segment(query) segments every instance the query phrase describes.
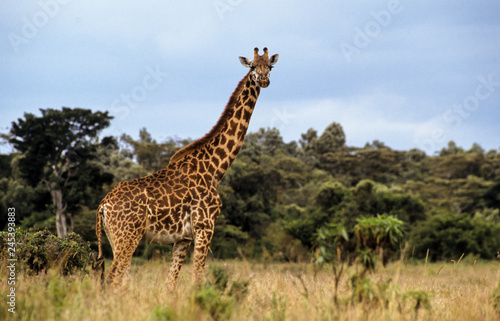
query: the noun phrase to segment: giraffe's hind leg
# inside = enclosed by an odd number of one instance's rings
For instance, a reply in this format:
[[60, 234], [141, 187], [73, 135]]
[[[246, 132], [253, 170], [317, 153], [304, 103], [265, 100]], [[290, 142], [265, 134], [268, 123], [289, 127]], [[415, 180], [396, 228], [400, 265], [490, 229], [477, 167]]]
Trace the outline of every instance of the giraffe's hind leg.
[[117, 286], [121, 285], [124, 278], [128, 280], [128, 275], [130, 270], [131, 262], [133, 254], [138, 245], [141, 238], [131, 238], [127, 240], [119, 243], [115, 243], [113, 248], [113, 252], [114, 258], [107, 279], [108, 284], [113, 286]]
[[166, 282], [166, 286], [169, 291], [174, 290], [176, 286], [177, 280], [183, 263], [186, 255], [192, 241], [190, 240], [180, 240], [182, 241], [175, 242], [173, 246], [172, 258], [168, 275]]

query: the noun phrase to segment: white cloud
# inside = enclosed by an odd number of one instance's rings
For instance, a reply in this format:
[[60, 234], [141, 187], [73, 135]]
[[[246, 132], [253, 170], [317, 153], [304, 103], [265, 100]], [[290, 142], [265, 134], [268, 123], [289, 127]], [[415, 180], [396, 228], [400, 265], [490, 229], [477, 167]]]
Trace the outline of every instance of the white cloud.
[[357, 145], [387, 136], [387, 133], [408, 135], [413, 126], [407, 121], [398, 119], [397, 114], [404, 106], [405, 98], [401, 96], [378, 93], [374, 93], [369, 95], [342, 99], [318, 99], [297, 101], [263, 102], [257, 104], [255, 126], [264, 127], [277, 127], [282, 133], [286, 140], [299, 140], [300, 133], [304, 133], [310, 128], [314, 128], [320, 134], [332, 122], [340, 123], [346, 133], [348, 143]]
[[[350, 146], [361, 147], [367, 142], [378, 140], [383, 142], [391, 148], [406, 150], [413, 148], [419, 148], [430, 154], [446, 145], [448, 141], [459, 134], [459, 130], [451, 128], [443, 121], [442, 116], [436, 116], [429, 118], [415, 117], [416, 106], [411, 106], [407, 99], [396, 94], [375, 93], [343, 99], [329, 99], [271, 102], [259, 102], [252, 120], [253, 131], [260, 127], [274, 127], [278, 128], [286, 141], [299, 140], [301, 133], [305, 133], [310, 127], [317, 130], [319, 135], [332, 122], [341, 123], [347, 138], [346, 144]], [[465, 130], [465, 126], [460, 129], [460, 131]]]

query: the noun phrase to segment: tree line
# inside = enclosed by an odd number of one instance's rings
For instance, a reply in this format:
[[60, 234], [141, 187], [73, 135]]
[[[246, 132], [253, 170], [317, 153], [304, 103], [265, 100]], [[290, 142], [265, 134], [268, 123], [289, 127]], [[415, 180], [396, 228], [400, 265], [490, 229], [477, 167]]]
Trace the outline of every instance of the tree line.
[[[415, 258], [428, 256], [433, 260], [456, 258], [465, 254], [487, 259], [494, 259], [500, 250], [500, 156], [499, 150], [484, 151], [477, 143], [469, 149], [460, 148], [452, 141], [436, 155], [429, 155], [418, 149], [403, 151], [394, 150], [377, 140], [360, 147], [347, 146], [344, 132], [340, 124], [333, 122], [321, 134], [311, 128], [297, 141], [285, 143], [276, 128], [263, 128], [248, 134], [241, 151], [219, 187], [223, 205], [211, 246], [213, 256], [220, 258], [249, 257], [293, 261], [306, 261], [314, 257], [314, 250], [333, 229], [355, 230], [361, 222], [369, 222], [370, 218], [393, 217], [405, 223], [401, 230]], [[6, 214], [9, 207], [15, 207], [18, 223], [23, 228], [47, 228], [61, 237], [75, 231], [95, 246], [95, 211], [100, 200], [118, 182], [143, 176], [165, 167], [175, 152], [191, 141], [187, 139], [170, 138], [161, 142], [156, 141], [145, 128], [141, 129], [137, 140], [128, 135], [100, 137], [100, 133], [113, 119], [108, 113], [76, 108], [41, 109], [41, 117], [29, 113], [12, 123], [10, 131], [1, 135], [2, 140], [12, 146], [14, 151], [8, 154], [0, 154], [0, 210]], [[159, 252], [168, 252], [170, 248], [143, 243], [135, 254], [150, 257]], [[7, 224], [7, 215], [0, 216], [0, 230]], [[106, 254], [110, 257], [112, 252], [107, 246]]]

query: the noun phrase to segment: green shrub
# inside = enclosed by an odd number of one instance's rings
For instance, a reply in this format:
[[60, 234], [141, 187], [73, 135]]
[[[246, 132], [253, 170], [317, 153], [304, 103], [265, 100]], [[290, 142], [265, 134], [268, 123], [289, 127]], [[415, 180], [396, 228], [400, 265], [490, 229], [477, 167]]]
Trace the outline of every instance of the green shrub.
[[[77, 269], [83, 271], [90, 262], [90, 245], [81, 238], [81, 236], [75, 233], [70, 233], [64, 237], [59, 238], [52, 234], [47, 230], [33, 232], [17, 229], [15, 233], [15, 257], [30, 274], [37, 274], [43, 271], [45, 272], [50, 268], [58, 268], [63, 275], [74, 273]], [[8, 232], [0, 232], [0, 260], [8, 260], [8, 249], [12, 244], [8, 242]]]
[[315, 234], [316, 262], [320, 264], [329, 262], [333, 262], [337, 258], [343, 261], [347, 260], [352, 261], [356, 256], [367, 270], [373, 270], [375, 263], [375, 254], [383, 253], [383, 263], [386, 264], [392, 252], [401, 241], [404, 233], [404, 227], [405, 223], [393, 216], [384, 214], [373, 217], [360, 218], [356, 219], [357, 224], [351, 229], [346, 228], [342, 223], [332, 223], [326, 224], [317, 230]]
[[250, 282], [247, 280], [231, 280], [231, 276], [227, 269], [219, 265], [214, 265], [209, 270], [207, 277], [208, 280], [198, 289], [194, 295], [194, 302], [204, 311], [210, 314], [211, 317], [215, 320], [229, 320], [234, 307], [243, 300], [247, 293]]
[[359, 242], [362, 247], [367, 247], [371, 249], [384, 248], [388, 248], [397, 244], [402, 239], [404, 231], [404, 222], [393, 216], [383, 214], [385, 215], [378, 215], [375, 217], [368, 217], [357, 219], [357, 223], [354, 229]]
[[211, 317], [215, 320], [228, 320], [231, 312], [234, 306], [234, 301], [232, 297], [224, 296], [215, 286], [211, 285], [204, 285], [201, 290], [196, 293], [194, 298], [197, 305], [203, 310], [209, 313]]
[[345, 245], [349, 240], [348, 232], [343, 224], [339, 223], [330, 223], [318, 229], [316, 233], [314, 234], [315, 238], [316, 253], [315, 258], [316, 263], [320, 264], [332, 262], [341, 255]]
[[151, 320], [166, 321], [174, 320], [178, 320], [179, 319], [177, 313], [173, 309], [169, 307], [158, 306], [153, 309], [153, 310], [151, 314]]

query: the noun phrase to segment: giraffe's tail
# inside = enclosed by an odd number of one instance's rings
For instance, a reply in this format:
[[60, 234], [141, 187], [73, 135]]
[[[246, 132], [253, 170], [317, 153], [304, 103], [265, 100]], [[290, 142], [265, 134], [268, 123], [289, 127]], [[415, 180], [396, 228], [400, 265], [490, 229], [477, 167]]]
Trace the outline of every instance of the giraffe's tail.
[[96, 232], [98, 243], [98, 255], [94, 252], [92, 255], [93, 261], [92, 268], [94, 272], [94, 276], [100, 273], [101, 284], [104, 282], [105, 267], [104, 260], [102, 253], [102, 227], [103, 217], [105, 209], [105, 205], [100, 204], [97, 210], [96, 217]]

